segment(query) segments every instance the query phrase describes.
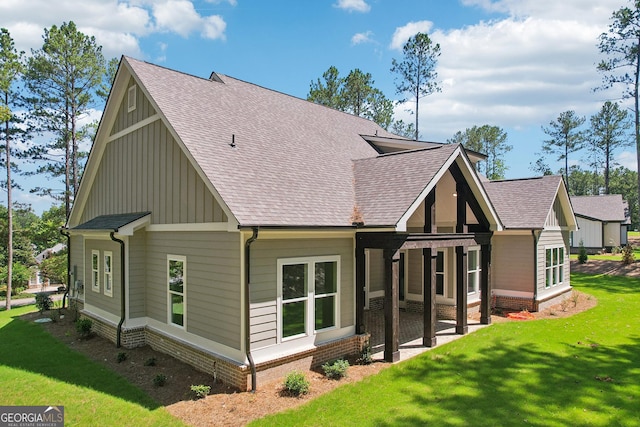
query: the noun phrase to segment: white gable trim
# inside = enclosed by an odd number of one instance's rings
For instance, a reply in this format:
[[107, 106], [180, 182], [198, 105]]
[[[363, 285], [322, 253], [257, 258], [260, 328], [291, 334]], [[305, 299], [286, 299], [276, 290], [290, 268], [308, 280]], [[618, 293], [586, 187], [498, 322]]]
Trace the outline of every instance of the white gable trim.
[[417, 197], [400, 219], [396, 225], [396, 231], [406, 232], [407, 228], [407, 222], [426, 198], [428, 194], [432, 191], [440, 180], [449, 169], [454, 162], [458, 164], [465, 178], [470, 185], [474, 195], [488, 218], [492, 230], [497, 231], [502, 230], [502, 226], [486, 192], [480, 182], [469, 160], [462, 150], [461, 145], [455, 149], [447, 160], [438, 171], [433, 178]]

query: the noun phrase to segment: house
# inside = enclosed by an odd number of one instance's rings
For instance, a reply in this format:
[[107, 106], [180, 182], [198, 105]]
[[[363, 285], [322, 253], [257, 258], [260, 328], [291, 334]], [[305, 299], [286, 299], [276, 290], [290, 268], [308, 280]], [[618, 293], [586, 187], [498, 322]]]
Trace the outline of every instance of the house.
[[29, 287], [40, 287], [49, 285], [49, 278], [43, 278], [39, 266], [44, 260], [49, 258], [54, 255], [66, 250], [66, 245], [62, 243], [58, 243], [50, 248], [44, 250], [39, 253], [34, 257], [36, 265], [36, 268], [32, 272], [31, 276], [29, 280]]
[[492, 251], [491, 278], [494, 303], [495, 307], [520, 310], [538, 311], [561, 301], [571, 290], [570, 282], [569, 241], [570, 233], [576, 229], [576, 221], [566, 187], [561, 176], [543, 176], [534, 178], [492, 181], [484, 183], [487, 192], [499, 215], [503, 229], [494, 233], [492, 241]]
[[481, 323], [490, 323], [492, 237], [505, 229], [473, 164], [483, 157], [456, 144], [419, 143], [392, 135], [373, 122], [216, 73], [206, 80], [123, 56], [107, 103], [68, 223], [72, 292], [83, 316], [93, 319], [94, 330], [120, 346], [133, 347], [147, 344], [187, 362], [240, 389], [255, 388], [258, 381], [277, 378], [296, 368], [315, 366], [344, 355], [359, 353], [367, 339], [365, 309], [385, 308], [385, 360], [398, 361], [399, 309], [423, 311], [423, 345], [435, 345], [437, 312], [455, 319], [457, 334], [467, 333], [467, 310], [479, 310]]
[[627, 232], [630, 221], [628, 206], [619, 193], [609, 195], [587, 196], [572, 196], [571, 200], [578, 223], [579, 229], [572, 233], [571, 242], [571, 251], [577, 253], [581, 243], [589, 253], [595, 253], [604, 250], [610, 251], [614, 248], [628, 245]]

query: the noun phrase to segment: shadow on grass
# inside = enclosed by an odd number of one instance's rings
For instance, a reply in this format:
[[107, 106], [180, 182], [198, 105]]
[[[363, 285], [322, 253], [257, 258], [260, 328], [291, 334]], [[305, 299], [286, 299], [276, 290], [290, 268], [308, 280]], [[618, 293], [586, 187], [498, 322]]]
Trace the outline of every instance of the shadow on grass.
[[583, 273], [571, 273], [571, 282], [572, 286], [577, 287], [588, 292], [591, 289], [605, 291], [612, 294], [623, 293], [627, 294], [640, 293], [640, 279], [632, 278], [624, 276], [606, 275], [591, 275]]
[[105, 367], [90, 360], [83, 355], [70, 349], [65, 345], [57, 340], [38, 325], [20, 320], [18, 313], [5, 325], [0, 327], [0, 365], [35, 373], [72, 385], [88, 388], [111, 395], [152, 410], [161, 406], [141, 390], [130, 384], [127, 380]]
[[[493, 345], [479, 355], [472, 357], [454, 354], [433, 358], [424, 357], [407, 364], [406, 369], [391, 370], [391, 382], [401, 388], [403, 393], [409, 394], [410, 406], [425, 409], [421, 413], [398, 411], [375, 418], [373, 424], [383, 426], [439, 425], [443, 426], [468, 425], [575, 425], [640, 425], [640, 394], [637, 385], [640, 380], [640, 337], [632, 337], [632, 343], [613, 347], [579, 343], [567, 344], [565, 357], [559, 357], [557, 353], [542, 351], [535, 345], [515, 348], [508, 345]], [[431, 384], [445, 388], [424, 392]], [[458, 394], [445, 389], [463, 387]], [[586, 418], [575, 419], [576, 414]]]

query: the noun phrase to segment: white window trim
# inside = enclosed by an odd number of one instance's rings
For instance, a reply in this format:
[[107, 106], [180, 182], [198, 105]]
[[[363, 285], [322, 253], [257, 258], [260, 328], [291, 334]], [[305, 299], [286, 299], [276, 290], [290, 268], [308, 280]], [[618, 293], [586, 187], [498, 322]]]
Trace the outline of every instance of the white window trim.
[[[545, 266], [544, 285], [545, 289], [549, 289], [563, 284], [565, 278], [564, 269], [566, 261], [566, 256], [567, 252], [564, 245], [552, 245], [550, 246], [545, 246], [545, 251], [544, 256]], [[550, 270], [552, 271], [557, 268], [558, 273], [558, 281], [555, 283], [548, 284], [547, 279]], [[563, 256], [559, 263], [554, 266], [553, 253], [554, 249], [563, 249]], [[552, 266], [547, 265], [547, 256], [546, 254], [548, 250], [552, 250]], [[559, 279], [560, 274], [562, 276], [562, 280]]]
[[[100, 250], [91, 250], [91, 287], [93, 291], [99, 293], [100, 291]], [[96, 256], [97, 260], [96, 264], [97, 268], [95, 270], [93, 267], [94, 256]]]
[[[277, 309], [277, 342], [281, 343], [295, 340], [308, 339], [312, 339], [317, 334], [333, 330], [338, 329], [340, 324], [340, 303], [341, 281], [341, 258], [338, 254], [334, 256], [304, 257], [298, 258], [285, 258], [277, 260], [277, 284], [278, 284], [276, 305]], [[283, 289], [282, 291], [283, 277], [282, 271], [284, 265], [292, 265], [296, 264], [307, 264], [307, 296], [295, 299], [306, 302], [305, 333], [283, 338], [283, 321], [282, 317]], [[335, 324], [331, 327], [318, 330], [315, 329], [315, 283], [314, 279], [315, 264], [323, 262], [336, 262], [336, 287], [334, 307], [335, 317]], [[318, 295], [321, 297], [329, 294]]]
[[[113, 255], [112, 251], [104, 251], [102, 259], [103, 261], [103, 271], [104, 281], [103, 279], [104, 287], [104, 295], [112, 297], [113, 293]], [[108, 256], [110, 260], [110, 271], [107, 271], [107, 264], [106, 260]], [[109, 283], [111, 287], [107, 288], [107, 283]]]
[[[167, 324], [177, 328], [186, 330], [187, 320], [187, 256], [167, 254], [166, 273], [167, 309]], [[181, 293], [175, 291], [171, 291], [169, 282], [170, 278], [170, 261], [178, 261], [183, 262], [183, 292]], [[172, 322], [172, 305], [171, 296], [172, 294], [181, 295], [183, 298], [183, 324], [181, 325]]]
[[467, 264], [468, 262], [470, 252], [477, 252], [477, 266], [474, 270], [467, 269], [467, 284], [469, 280], [469, 277], [473, 274], [477, 274], [478, 279], [475, 289], [471, 291], [468, 290], [468, 283], [467, 286], [467, 291], [468, 295], [474, 295], [479, 293], [480, 289], [481, 271], [482, 271], [481, 266], [482, 265], [481, 260], [481, 252], [479, 246], [468, 247], [467, 260]]
[[131, 112], [135, 110], [137, 105], [137, 84], [136, 86], [135, 84], [128, 88], [127, 95], [127, 105], [128, 107], [126, 111]]

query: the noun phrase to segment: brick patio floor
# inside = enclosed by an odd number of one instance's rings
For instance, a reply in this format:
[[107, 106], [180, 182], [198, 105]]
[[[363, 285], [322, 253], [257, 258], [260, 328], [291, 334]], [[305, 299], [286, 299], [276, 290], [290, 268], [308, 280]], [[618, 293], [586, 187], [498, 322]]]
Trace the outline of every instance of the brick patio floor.
[[[400, 361], [404, 360], [431, 349], [422, 345], [423, 333], [423, 313], [409, 312], [400, 309], [399, 331], [400, 333], [399, 339]], [[366, 331], [371, 334], [370, 342], [374, 355], [374, 359], [383, 359], [384, 343], [384, 310], [367, 310], [364, 314], [364, 319], [366, 327]], [[464, 336], [455, 333], [455, 320], [438, 320], [436, 327], [437, 346]], [[479, 323], [479, 321], [468, 319], [468, 327], [469, 333], [486, 326]]]

